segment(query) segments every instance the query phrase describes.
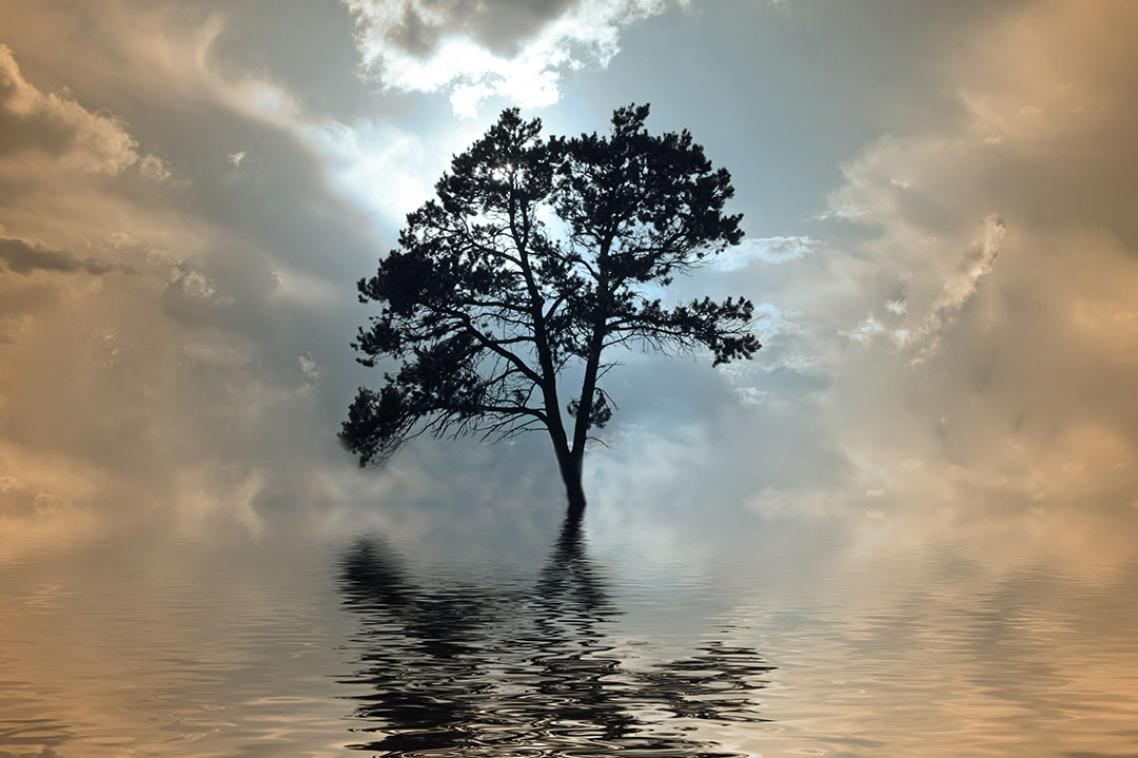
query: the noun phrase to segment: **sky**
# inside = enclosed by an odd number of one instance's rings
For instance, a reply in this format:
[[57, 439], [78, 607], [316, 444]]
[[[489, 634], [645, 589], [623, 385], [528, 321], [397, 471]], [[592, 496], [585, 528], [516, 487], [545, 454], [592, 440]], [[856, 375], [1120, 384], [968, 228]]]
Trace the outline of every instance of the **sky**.
[[755, 301], [764, 347], [749, 364], [713, 368], [705, 357], [626, 356], [608, 387], [620, 411], [586, 464], [591, 522], [598, 530], [695, 528], [707, 517], [750, 524], [845, 525], [878, 539], [968, 538], [977, 550], [1089, 551], [1126, 558], [1138, 512], [1138, 170], [1137, 4], [1123, 0], [990, 2], [817, 2], [813, 0], [406, 0], [46, 3], [0, 0], [0, 555], [94, 537], [123, 524], [150, 522], [188, 533], [216, 528], [254, 537], [285, 523], [334, 532], [369, 524], [414, 531], [441, 514], [454, 523], [556, 519], [563, 497], [547, 440], [534, 435], [498, 448], [430, 440], [410, 447], [385, 468], [360, 470], [334, 437], [355, 389], [381, 379], [354, 363], [349, 343], [368, 315], [353, 287], [393, 245], [405, 214], [426, 200], [451, 157], [480, 135], [504, 107], [517, 106], [558, 135], [604, 129], [614, 107], [648, 101], [653, 131], [689, 128], [714, 162], [731, 170], [747, 240], [674, 288], [674, 297], [743, 295]]

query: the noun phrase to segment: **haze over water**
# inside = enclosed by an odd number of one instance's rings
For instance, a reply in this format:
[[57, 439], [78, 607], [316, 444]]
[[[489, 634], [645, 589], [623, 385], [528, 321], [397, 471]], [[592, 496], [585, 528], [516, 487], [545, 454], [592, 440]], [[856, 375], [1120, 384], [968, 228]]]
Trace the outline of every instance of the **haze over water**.
[[675, 533], [606, 535], [586, 524], [583, 532], [554, 527], [507, 535], [514, 548], [498, 549], [504, 534], [452, 528], [431, 531], [430, 544], [373, 533], [313, 540], [284, 532], [253, 539], [193, 540], [140, 531], [65, 549], [34, 551], [0, 566], [5, 601], [0, 610], [0, 756], [44, 756], [428, 755], [991, 755], [1118, 756], [1138, 742], [1138, 602], [1134, 600], [1135, 563], [1102, 563], [1082, 554], [1078, 568], [1037, 554], [985, 562], [983, 552], [953, 539], [908, 546], [855, 530], [806, 530], [785, 524], [750, 525], [746, 540], [706, 530], [678, 543]]

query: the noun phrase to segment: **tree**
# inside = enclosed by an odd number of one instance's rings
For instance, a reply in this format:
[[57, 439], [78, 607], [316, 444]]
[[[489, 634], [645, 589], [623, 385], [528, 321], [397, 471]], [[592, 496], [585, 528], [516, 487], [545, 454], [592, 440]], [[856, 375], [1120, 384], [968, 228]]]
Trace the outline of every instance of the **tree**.
[[[714, 168], [687, 131], [651, 136], [644, 127], [650, 109], [645, 105], [616, 109], [609, 134], [543, 140], [541, 120], [523, 120], [516, 109], [506, 110], [482, 138], [452, 160], [451, 168], [436, 184], [436, 197], [408, 215], [396, 248], [380, 261], [376, 275], [358, 282], [359, 301], [381, 305], [353, 343], [362, 364], [373, 368], [385, 356], [397, 362], [378, 391], [361, 387], [339, 435], [363, 465], [385, 460], [408, 440], [423, 434], [501, 440], [529, 430], [546, 430], [551, 440], [572, 511], [583, 511], [582, 464], [591, 432], [609, 422], [615, 407], [600, 383], [612, 363], [605, 360], [615, 349], [633, 347], [670, 351], [709, 350], [716, 365], [750, 357], [760, 346], [750, 329], [754, 306], [745, 298], [701, 299], [670, 306], [649, 293], [648, 287], [660, 288], [742, 239], [741, 216], [723, 213], [734, 191], [727, 170]], [[563, 395], [563, 371], [572, 363], [580, 369], [580, 380]]]

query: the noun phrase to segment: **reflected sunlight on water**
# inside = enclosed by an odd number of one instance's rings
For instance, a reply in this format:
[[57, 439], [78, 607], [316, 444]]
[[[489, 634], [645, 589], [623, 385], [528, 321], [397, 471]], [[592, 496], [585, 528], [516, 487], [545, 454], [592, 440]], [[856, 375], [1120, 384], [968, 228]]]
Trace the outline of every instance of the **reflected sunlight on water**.
[[697, 561], [657, 543], [609, 545], [571, 524], [564, 524], [539, 559], [514, 562], [511, 555], [422, 559], [413, 542], [373, 535], [340, 541], [278, 537], [213, 544], [144, 535], [52, 551], [28, 551], [0, 567], [0, 756], [121, 756], [348, 755], [599, 755], [1124, 755], [1138, 753], [1138, 617], [1135, 564], [1072, 573], [1022, 558], [991, 572], [972, 553], [952, 544], [854, 551], [843, 539], [797, 542], [792, 535], [772, 535], [746, 549], [717, 545]]

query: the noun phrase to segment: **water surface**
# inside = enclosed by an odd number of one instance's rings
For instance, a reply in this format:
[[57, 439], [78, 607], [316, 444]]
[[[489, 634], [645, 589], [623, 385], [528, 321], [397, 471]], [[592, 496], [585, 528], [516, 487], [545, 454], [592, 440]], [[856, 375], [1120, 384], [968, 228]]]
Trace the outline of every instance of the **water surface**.
[[113, 534], [104, 539], [23, 552], [0, 565], [0, 756], [484, 755], [795, 756], [1027, 755], [1138, 756], [1138, 570], [1129, 559], [1096, 565], [1092, 550], [1077, 568], [1030, 551], [993, 556], [960, 541], [868, 544], [863, 532], [746, 524], [731, 533], [636, 530], [615, 537], [602, 517], [594, 523], [563, 523], [528, 541], [467, 531], [453, 544], [374, 531], [316, 538], [293, 532], [209, 540], [152, 532]]

